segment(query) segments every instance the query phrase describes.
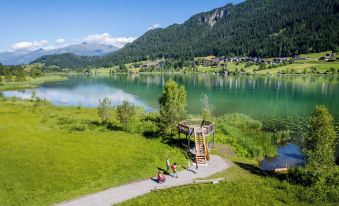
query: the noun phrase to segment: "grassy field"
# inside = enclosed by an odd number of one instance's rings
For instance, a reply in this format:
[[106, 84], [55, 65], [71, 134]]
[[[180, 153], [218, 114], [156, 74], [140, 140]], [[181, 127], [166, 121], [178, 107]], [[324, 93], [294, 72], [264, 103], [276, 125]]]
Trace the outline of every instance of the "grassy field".
[[223, 146], [214, 152], [228, 159], [232, 160], [232, 167], [222, 172], [205, 179], [225, 177], [226, 181], [216, 184], [206, 184], [185, 186], [171, 189], [154, 191], [146, 195], [124, 202], [119, 205], [124, 206], [145, 205], [149, 206], [156, 205], [176, 206], [174, 205], [215, 205], [248, 206], [258, 205], [262, 206], [281, 205], [294, 205], [298, 206], [305, 205], [336, 205], [336, 202], [330, 202], [316, 201], [310, 202], [303, 199], [304, 194], [310, 188], [291, 184], [284, 180], [284, 175], [279, 176], [265, 173], [258, 169], [256, 162], [246, 159], [236, 157], [230, 149]]
[[158, 166], [164, 167], [164, 162], [167, 157], [179, 163], [185, 163], [185, 155], [179, 150], [162, 143], [157, 139], [148, 139], [140, 135], [109, 130], [99, 124], [97, 114], [95, 109], [56, 107], [43, 103], [0, 99], [0, 205], [47, 205], [70, 199], [78, 196], [102, 190], [106, 188], [155, 175]]
[[230, 168], [209, 178], [213, 178], [226, 177], [226, 181], [215, 185], [211, 184], [201, 185], [186, 186], [173, 189], [154, 191], [144, 196], [127, 201], [119, 205], [127, 206], [138, 205], [220, 205], [244, 206], [261, 205], [309, 205], [309, 203], [300, 200], [296, 197], [298, 189], [297, 187], [281, 181], [273, 177], [263, 176], [260, 174], [255, 174], [248, 169], [247, 168], [255, 169], [254, 163], [241, 160], [237, 160], [235, 164]]
[[318, 53], [317, 53], [301, 54], [300, 57], [309, 58], [318, 60], [319, 58], [324, 56], [329, 53], [329, 54], [333, 52], [330, 51], [326, 51]]
[[45, 82], [58, 81], [62, 81], [67, 79], [67, 76], [59, 74], [48, 74], [44, 76], [36, 77], [35, 79], [30, 77], [26, 77], [27, 81], [23, 82], [3, 82], [2, 86], [0, 83], [0, 91], [3, 90], [12, 90], [21, 89], [34, 88], [41, 84]]
[[324, 73], [325, 73], [331, 69], [332, 68], [333, 68], [337, 71], [339, 68], [339, 63], [316, 62], [313, 61], [302, 61], [304, 62], [299, 62], [291, 64], [288, 64], [288, 65], [275, 68], [258, 71], [257, 70], [256, 74], [277, 74], [282, 71], [284, 71], [288, 73], [292, 70], [295, 72], [293, 73], [302, 73], [306, 71], [306, 73], [311, 73], [311, 68], [314, 67], [316, 68], [317, 72]]

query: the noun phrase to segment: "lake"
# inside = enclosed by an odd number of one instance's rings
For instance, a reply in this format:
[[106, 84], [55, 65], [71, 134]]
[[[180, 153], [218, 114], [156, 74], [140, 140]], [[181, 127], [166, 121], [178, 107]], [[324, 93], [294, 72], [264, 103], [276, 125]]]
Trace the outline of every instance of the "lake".
[[170, 74], [139, 74], [133, 75], [121, 74], [117, 74], [110, 76], [71, 76], [69, 80], [61, 82], [46, 83], [33, 90], [30, 89], [18, 91], [8, 91], [2, 92], [5, 97], [18, 97], [26, 99], [31, 98], [33, 91], [41, 98], [44, 98], [56, 105], [63, 106], [74, 106], [97, 107], [99, 99], [107, 97], [112, 100], [113, 105], [120, 104], [125, 98], [137, 105], [143, 106], [148, 111], [157, 110], [158, 106], [158, 98], [167, 79], [172, 79], [185, 86], [187, 91], [188, 101], [188, 111], [192, 114], [199, 114], [201, 110], [201, 98], [204, 94], [208, 95], [209, 101], [213, 106], [214, 115], [219, 116], [231, 112], [238, 112], [248, 114], [257, 118], [291, 116], [305, 117], [310, 115], [314, 106], [318, 104], [324, 104], [338, 121], [339, 117], [339, 79], [335, 76], [233, 76], [225, 77], [220, 75], [206, 74]]
[[[326, 106], [335, 119], [339, 121], [339, 79], [335, 76], [233, 76], [225, 77], [220, 75], [206, 74], [137, 74], [133, 75], [117, 74], [110, 76], [87, 76], [79, 75], [71, 76], [68, 81], [46, 83], [35, 89], [29, 89], [17, 91], [6, 91], [1, 93], [7, 97], [17, 97], [25, 99], [31, 98], [33, 91], [38, 97], [46, 99], [55, 105], [66, 106], [98, 107], [98, 99], [109, 98], [114, 106], [126, 99], [135, 104], [144, 107], [146, 111], [153, 111], [158, 109], [158, 99], [167, 80], [172, 79], [185, 86], [187, 91], [188, 113], [197, 115], [201, 112], [201, 95], [208, 95], [209, 101], [213, 108], [214, 115], [219, 116], [231, 112], [237, 112], [244, 113], [263, 120], [288, 117], [285, 123], [296, 122], [295, 130], [300, 129], [300, 122], [310, 115], [315, 105], [322, 104]], [[267, 158], [263, 161], [262, 168], [269, 169], [276, 167], [293, 166], [303, 164], [302, 155], [298, 146], [291, 144], [286, 146], [279, 147], [278, 156], [272, 159]]]

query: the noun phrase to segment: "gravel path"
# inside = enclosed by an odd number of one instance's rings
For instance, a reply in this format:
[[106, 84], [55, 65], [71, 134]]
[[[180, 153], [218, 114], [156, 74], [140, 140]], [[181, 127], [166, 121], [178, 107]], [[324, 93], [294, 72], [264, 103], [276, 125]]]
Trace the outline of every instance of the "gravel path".
[[199, 171], [196, 175], [191, 171], [186, 171], [186, 170], [178, 172], [179, 178], [175, 178], [170, 176], [166, 176], [166, 182], [162, 184], [159, 184], [151, 179], [141, 181], [120, 186], [112, 188], [96, 193], [92, 194], [67, 202], [61, 203], [56, 206], [111, 206], [112, 204], [116, 204], [148, 193], [156, 187], [170, 187], [184, 185], [190, 183], [197, 178], [205, 178], [214, 174], [220, 172], [224, 170], [230, 166], [230, 164], [220, 157], [215, 155], [211, 155], [211, 160], [209, 161], [207, 166], [199, 166]]

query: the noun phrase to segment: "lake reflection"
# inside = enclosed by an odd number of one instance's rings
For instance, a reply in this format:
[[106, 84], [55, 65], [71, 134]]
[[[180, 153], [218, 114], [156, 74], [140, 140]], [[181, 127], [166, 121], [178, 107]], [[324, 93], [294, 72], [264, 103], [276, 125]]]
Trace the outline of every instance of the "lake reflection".
[[81, 85], [71, 88], [67, 87], [63, 88], [58, 86], [54, 88], [49, 86], [48, 87], [42, 86], [35, 90], [5, 91], [4, 95], [8, 97], [18, 97], [24, 99], [31, 99], [34, 91], [35, 95], [43, 99], [46, 99], [56, 105], [61, 106], [75, 106], [94, 107], [98, 106], [99, 99], [103, 99], [106, 97], [110, 99], [113, 105], [121, 104], [123, 100], [127, 100], [137, 105], [143, 106], [147, 110], [152, 110], [145, 103], [136, 96], [125, 92], [121, 89], [119, 89], [102, 84], [97, 84], [93, 85], [92, 84], [88, 85]]

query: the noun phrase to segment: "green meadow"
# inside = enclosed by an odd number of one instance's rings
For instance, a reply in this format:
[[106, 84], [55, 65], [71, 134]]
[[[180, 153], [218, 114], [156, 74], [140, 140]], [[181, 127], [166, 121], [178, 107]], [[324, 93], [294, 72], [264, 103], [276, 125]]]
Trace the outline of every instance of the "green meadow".
[[113, 131], [99, 125], [99, 121], [96, 109], [57, 107], [52, 106], [45, 102], [37, 102], [19, 101], [15, 99], [7, 100], [0, 98], [0, 205], [47, 205], [60, 202], [90, 193], [100, 191], [106, 188], [123, 184], [131, 181], [150, 177], [156, 174], [157, 167], [164, 167], [164, 160], [168, 157], [179, 163], [185, 162], [185, 155], [179, 150], [161, 142], [157, 139], [148, 139], [138, 134], [129, 133], [118, 131]]
[[339, 192], [338, 191], [329, 198], [325, 200], [318, 197], [321, 196], [314, 193], [313, 188], [290, 183], [287, 174], [275, 174], [268, 172], [264, 172], [260, 170], [256, 161], [236, 155], [229, 146], [221, 145], [217, 145], [213, 152], [230, 160], [232, 166], [224, 171], [205, 179], [222, 178], [226, 179], [218, 184], [206, 184], [190, 185], [164, 190], [156, 190], [146, 195], [129, 200], [118, 205], [124, 206], [145, 205], [150, 206], [163, 205], [167, 206], [184, 205], [221, 205], [244, 206], [251, 206], [255, 205], [262, 206], [268, 206], [275, 205], [279, 206], [290, 205], [296, 206], [311, 205], [324, 205], [333, 206], [337, 205]]
[[[67, 76], [60, 74], [46, 74], [48, 75], [41, 76], [35, 77], [37, 78], [28, 77], [27, 75], [26, 80], [27, 81], [21, 82], [23, 81], [19, 82], [14, 81], [8, 82], [6, 81], [0, 82], [0, 91], [3, 90], [14, 90], [21, 89], [34, 88], [41, 84], [45, 82], [62, 81], [67, 79]], [[0, 75], [0, 78], [4, 78], [5, 77], [1, 77]]]
[[[194, 185], [165, 190], [154, 191], [144, 196], [127, 201], [119, 205], [127, 206], [142, 205], [166, 205], [170, 206], [179, 205], [230, 205], [239, 206], [266, 205], [309, 205], [308, 202], [298, 199], [298, 191], [300, 188], [281, 181], [273, 177], [257, 175], [241, 167], [240, 165], [248, 166], [247, 164], [238, 163], [239, 165], [235, 164], [229, 169], [210, 178], [215, 178], [226, 177], [226, 181], [216, 184]], [[256, 167], [250, 163], [249, 167]]]

